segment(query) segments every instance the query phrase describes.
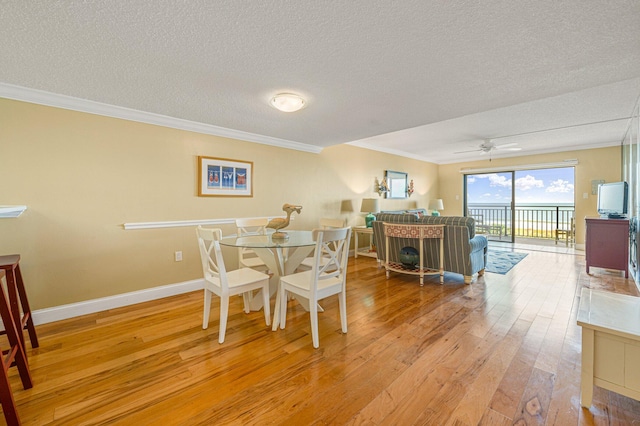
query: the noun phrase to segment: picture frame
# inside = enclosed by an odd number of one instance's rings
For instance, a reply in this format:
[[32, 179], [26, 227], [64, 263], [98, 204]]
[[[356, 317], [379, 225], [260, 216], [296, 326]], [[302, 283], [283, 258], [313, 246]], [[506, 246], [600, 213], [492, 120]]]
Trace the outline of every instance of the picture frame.
[[202, 156], [198, 156], [198, 196], [207, 197], [253, 197], [253, 162], [222, 158]]
[[400, 199], [407, 198], [407, 187], [408, 173], [387, 170], [385, 175], [387, 183], [389, 190], [385, 195], [386, 198], [393, 199]]

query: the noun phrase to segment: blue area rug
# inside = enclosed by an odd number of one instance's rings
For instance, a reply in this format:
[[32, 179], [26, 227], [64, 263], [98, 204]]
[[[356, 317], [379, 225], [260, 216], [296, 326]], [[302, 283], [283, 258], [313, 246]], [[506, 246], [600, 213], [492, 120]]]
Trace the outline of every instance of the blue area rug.
[[489, 249], [487, 256], [487, 265], [484, 271], [501, 274], [505, 274], [524, 258], [528, 254], [509, 251], [493, 250]]

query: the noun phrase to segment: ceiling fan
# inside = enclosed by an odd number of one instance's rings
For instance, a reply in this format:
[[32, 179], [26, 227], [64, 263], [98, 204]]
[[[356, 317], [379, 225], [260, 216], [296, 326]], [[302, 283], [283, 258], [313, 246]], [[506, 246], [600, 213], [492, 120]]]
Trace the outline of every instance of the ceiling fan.
[[482, 154], [489, 153], [494, 150], [499, 150], [518, 151], [522, 148], [514, 146], [518, 143], [510, 143], [501, 145], [497, 145], [489, 139], [485, 139], [479, 146], [478, 149], [463, 151], [455, 152], [456, 154], [460, 153], [477, 152], [481, 152]]

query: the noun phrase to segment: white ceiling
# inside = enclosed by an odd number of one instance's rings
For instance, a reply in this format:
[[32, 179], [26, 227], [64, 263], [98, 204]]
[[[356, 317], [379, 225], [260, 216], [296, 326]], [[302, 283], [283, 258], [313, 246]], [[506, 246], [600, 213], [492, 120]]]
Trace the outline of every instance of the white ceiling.
[[[234, 0], [158, 0], [68, 1], [4, 0], [0, 8], [0, 96], [16, 98], [32, 90], [47, 92], [47, 99], [71, 97], [184, 120], [227, 134], [254, 135], [245, 139], [285, 146], [318, 148], [347, 143], [443, 164], [482, 158], [480, 152], [456, 153], [476, 149], [485, 137], [497, 144], [517, 143], [521, 151], [493, 150], [492, 158], [620, 144], [640, 91], [640, 0], [455, 1], [287, 0], [261, 2]], [[288, 115], [269, 107], [268, 98], [280, 91], [292, 91], [307, 97], [307, 108]]]

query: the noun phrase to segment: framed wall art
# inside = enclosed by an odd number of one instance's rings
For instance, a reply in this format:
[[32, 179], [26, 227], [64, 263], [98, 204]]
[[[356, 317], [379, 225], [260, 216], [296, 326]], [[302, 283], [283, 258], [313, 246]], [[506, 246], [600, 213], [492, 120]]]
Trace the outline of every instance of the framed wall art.
[[198, 156], [198, 174], [199, 178], [198, 187], [198, 196], [224, 196], [253, 197], [253, 163], [237, 160], [221, 158]]

